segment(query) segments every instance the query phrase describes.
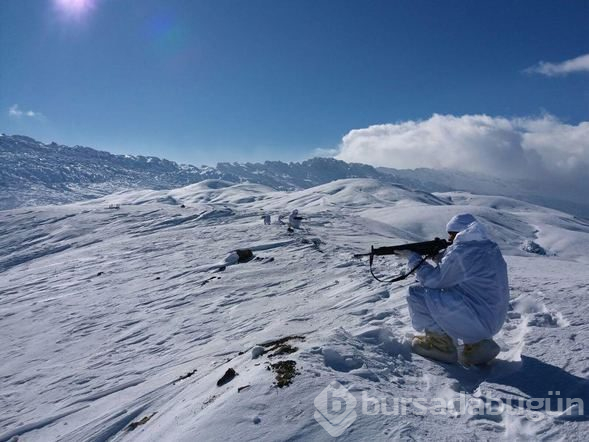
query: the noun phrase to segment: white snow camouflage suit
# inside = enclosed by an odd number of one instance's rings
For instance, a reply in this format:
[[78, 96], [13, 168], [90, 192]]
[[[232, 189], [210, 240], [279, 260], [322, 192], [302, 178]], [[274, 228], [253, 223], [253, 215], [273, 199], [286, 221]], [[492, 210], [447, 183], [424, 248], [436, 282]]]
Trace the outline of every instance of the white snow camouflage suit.
[[301, 223], [303, 218], [299, 215], [298, 209], [294, 209], [289, 216], [289, 225], [293, 228], [298, 229], [301, 227]]
[[[509, 289], [506, 264], [496, 243], [487, 238], [485, 229], [478, 221], [474, 221], [456, 235], [452, 245], [447, 248], [439, 265], [435, 267], [427, 263], [422, 264], [416, 272], [417, 279], [420, 284], [409, 287], [408, 303], [413, 325], [416, 330], [447, 334], [455, 339], [460, 339], [466, 344], [475, 343], [484, 339], [489, 339], [500, 330], [505, 320], [509, 301]], [[409, 267], [413, 269], [421, 260], [420, 255], [414, 254], [409, 259]]]

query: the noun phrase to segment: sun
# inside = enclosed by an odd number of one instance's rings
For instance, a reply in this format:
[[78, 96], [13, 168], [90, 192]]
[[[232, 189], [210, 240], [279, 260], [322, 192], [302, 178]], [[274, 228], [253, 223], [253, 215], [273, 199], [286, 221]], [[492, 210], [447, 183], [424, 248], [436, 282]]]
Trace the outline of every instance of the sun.
[[56, 7], [60, 12], [67, 16], [74, 17], [80, 17], [84, 15], [94, 8], [95, 0], [53, 0]]

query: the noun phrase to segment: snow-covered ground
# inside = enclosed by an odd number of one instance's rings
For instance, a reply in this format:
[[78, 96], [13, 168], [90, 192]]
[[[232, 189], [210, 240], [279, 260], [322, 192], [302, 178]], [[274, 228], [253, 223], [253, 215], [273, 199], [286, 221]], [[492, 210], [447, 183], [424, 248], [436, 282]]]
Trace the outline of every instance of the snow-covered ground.
[[[173, 191], [131, 191], [72, 205], [25, 208], [0, 212], [0, 440], [31, 441], [182, 440], [332, 440], [329, 431], [344, 440], [474, 440], [478, 439], [583, 440], [589, 428], [586, 410], [575, 405], [560, 414], [558, 399], [580, 399], [589, 404], [589, 308], [588, 303], [589, 223], [567, 214], [502, 197], [478, 196], [459, 192], [430, 195], [368, 179], [342, 180], [296, 192], [278, 192], [260, 185], [206, 181]], [[448, 217], [467, 210], [480, 218], [503, 249], [509, 266], [512, 301], [507, 323], [496, 338], [503, 351], [491, 367], [472, 369], [435, 363], [411, 354], [408, 343], [412, 333], [405, 298], [410, 280], [393, 285], [379, 283], [371, 278], [366, 261], [351, 258], [354, 253], [369, 251], [370, 245], [388, 245], [443, 236]], [[283, 224], [264, 225], [260, 217], [264, 210], [276, 218], [297, 207], [306, 218], [303, 230], [288, 234]], [[377, 271], [385, 276], [398, 273], [404, 266], [393, 257], [377, 261]], [[250, 262], [235, 264], [227, 257], [232, 250], [249, 248], [256, 256]], [[295, 377], [281, 389], [276, 384], [280, 366]], [[522, 249], [527, 240], [545, 249], [545, 255], [533, 254]], [[238, 373], [229, 383], [216, 386], [229, 367]], [[346, 399], [347, 408], [338, 414], [335, 406]], [[326, 393], [337, 399], [324, 409]], [[259, 345], [289, 337], [284, 344]], [[454, 405], [454, 411], [441, 408], [441, 402]], [[542, 404], [525, 398], [544, 399]]]

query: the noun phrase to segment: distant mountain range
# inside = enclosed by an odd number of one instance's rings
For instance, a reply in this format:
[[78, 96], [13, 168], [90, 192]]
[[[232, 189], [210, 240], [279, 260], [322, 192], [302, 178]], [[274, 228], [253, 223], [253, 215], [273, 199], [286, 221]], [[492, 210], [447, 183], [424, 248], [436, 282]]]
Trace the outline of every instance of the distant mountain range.
[[208, 179], [219, 179], [233, 183], [248, 182], [263, 184], [278, 190], [290, 190], [308, 188], [342, 178], [391, 178], [369, 166], [361, 164], [350, 164], [330, 158], [316, 158], [299, 163], [286, 163], [275, 161], [254, 164], [220, 163], [215, 167], [185, 165], [155, 157], [117, 155], [83, 146], [70, 147], [54, 143], [44, 144], [29, 137], [17, 135], [11, 136], [2, 134], [0, 138], [0, 159], [2, 166], [0, 170], [0, 208], [7, 209], [21, 206], [70, 202], [105, 195], [119, 190], [140, 188], [161, 189], [177, 188]]
[[550, 195], [534, 183], [522, 181], [510, 181], [482, 175], [451, 170], [418, 169], [404, 170], [377, 168], [363, 164], [349, 163], [331, 158], [315, 158], [301, 162], [267, 161], [263, 163], [218, 163], [215, 167], [186, 165], [151, 156], [117, 155], [83, 146], [66, 146], [55, 143], [45, 144], [26, 136], [1, 134], [0, 139], [0, 210], [34, 205], [59, 204], [94, 198], [125, 189], [172, 189], [208, 179], [219, 179], [234, 183], [248, 182], [265, 185], [278, 190], [292, 190], [309, 188], [339, 179], [356, 178], [372, 178], [428, 192], [440, 192], [456, 190], [482, 194], [509, 196], [566, 211], [584, 217], [589, 216], [589, 204], [561, 195]]

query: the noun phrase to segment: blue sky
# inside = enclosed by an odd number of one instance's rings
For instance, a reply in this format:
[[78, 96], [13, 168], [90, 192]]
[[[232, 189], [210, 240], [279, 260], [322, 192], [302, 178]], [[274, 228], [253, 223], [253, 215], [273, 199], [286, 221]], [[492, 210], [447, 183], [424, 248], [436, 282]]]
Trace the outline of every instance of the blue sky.
[[547, 114], [571, 126], [589, 120], [589, 75], [584, 71], [552, 76], [524, 70], [544, 62], [560, 63], [589, 53], [589, 1], [461, 1], [211, 0], [1, 0], [0, 15], [0, 131], [66, 144], [81, 144], [121, 153], [155, 155], [193, 164], [213, 164], [218, 161], [300, 160], [312, 156], [317, 149], [335, 149], [350, 131], [378, 124], [427, 120], [434, 114], [468, 115], [485, 114], [494, 117], [536, 117]]

